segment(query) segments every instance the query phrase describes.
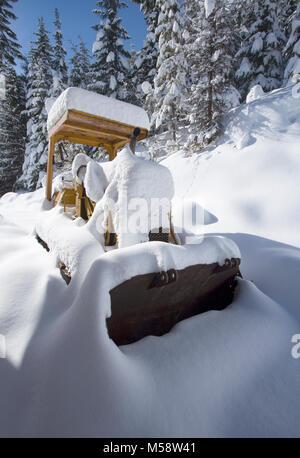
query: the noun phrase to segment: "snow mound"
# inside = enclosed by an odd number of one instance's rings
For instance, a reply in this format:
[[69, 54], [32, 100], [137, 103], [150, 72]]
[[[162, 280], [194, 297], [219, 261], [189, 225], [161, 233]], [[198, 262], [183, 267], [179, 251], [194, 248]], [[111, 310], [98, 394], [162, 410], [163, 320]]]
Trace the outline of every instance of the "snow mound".
[[[258, 139], [267, 140], [267, 139], [291, 142], [298, 137], [300, 129], [299, 102], [297, 91], [297, 85], [292, 85], [283, 89], [278, 89], [269, 93], [263, 94], [259, 88], [259, 86], [255, 86], [250, 92], [248, 102], [231, 111], [226, 127], [226, 134], [236, 145], [240, 149], [250, 145], [254, 141]], [[242, 140], [247, 137], [248, 141]]]
[[101, 228], [103, 229], [108, 218], [108, 211], [111, 215], [113, 226], [118, 236], [118, 246], [121, 248], [148, 241], [150, 231], [162, 227], [167, 229], [170, 225], [169, 217], [171, 210], [171, 202], [174, 192], [174, 186], [171, 174], [167, 168], [161, 165], [134, 155], [127, 146], [120, 152], [112, 163], [110, 173], [110, 181], [103, 197], [98, 203], [94, 213], [88, 225], [94, 234]]
[[[135, 272], [144, 273], [152, 270], [158, 261], [166, 269], [177, 251], [176, 260], [184, 266], [180, 251], [187, 249], [193, 257], [193, 247], [171, 247], [167, 249], [168, 257], [160, 259], [156, 256], [161, 244], [146, 244], [146, 256], [141, 246], [136, 247], [127, 268], [128, 248], [107, 254], [93, 263], [83, 282], [67, 288], [61, 280], [52, 257], [21, 229], [1, 221], [0, 272], [4, 288], [0, 298], [0, 333], [6, 336], [7, 360], [0, 360], [1, 390], [1, 436], [52, 437], [237, 437], [297, 436], [300, 418], [299, 375], [298, 364], [290, 356], [290, 339], [298, 325], [281, 306], [267, 297], [249, 282], [240, 280], [235, 302], [227, 310], [197, 316], [178, 324], [168, 335], [161, 338], [149, 337], [129, 346], [118, 348], [108, 338], [105, 322], [110, 313], [109, 288]], [[212, 240], [208, 237], [202, 247], [211, 260]], [[179, 414], [174, 416], [174, 401]], [[232, 254], [237, 254], [234, 244]]]
[[265, 93], [262, 87], [258, 84], [257, 84], [250, 90], [246, 100], [246, 103], [249, 103], [260, 98], [265, 95]]
[[[53, 181], [53, 193], [60, 192], [65, 189], [73, 189], [73, 176], [71, 172], [65, 172], [56, 176]], [[44, 182], [42, 186], [45, 186]]]
[[147, 113], [142, 108], [83, 89], [71, 87], [65, 90], [58, 98], [53, 105], [48, 115], [48, 120], [47, 127], [49, 132], [67, 111], [72, 109], [93, 115], [102, 117], [136, 127], [143, 128], [149, 130], [150, 128], [149, 119]]
[[148, 81], [144, 81], [146, 82], [143, 82], [141, 86], [142, 90], [146, 96], [152, 92], [152, 86]]

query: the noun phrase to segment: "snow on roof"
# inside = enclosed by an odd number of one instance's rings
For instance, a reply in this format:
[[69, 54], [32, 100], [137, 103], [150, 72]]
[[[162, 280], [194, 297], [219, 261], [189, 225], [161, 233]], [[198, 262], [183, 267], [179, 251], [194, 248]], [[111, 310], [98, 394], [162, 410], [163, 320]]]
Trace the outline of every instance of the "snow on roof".
[[122, 123], [137, 127], [143, 128], [149, 130], [150, 126], [149, 119], [146, 111], [141, 108], [134, 105], [79, 88], [74, 88], [72, 87], [67, 89], [61, 94], [53, 105], [48, 115], [48, 121], [47, 125], [48, 131], [52, 129], [67, 111], [73, 109], [97, 116], [99, 116]]

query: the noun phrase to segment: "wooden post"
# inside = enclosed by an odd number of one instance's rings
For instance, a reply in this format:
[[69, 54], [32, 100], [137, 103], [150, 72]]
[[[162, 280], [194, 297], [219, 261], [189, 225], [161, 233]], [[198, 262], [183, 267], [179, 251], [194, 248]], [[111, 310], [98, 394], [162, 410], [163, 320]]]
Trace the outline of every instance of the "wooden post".
[[109, 160], [112, 161], [114, 160], [117, 155], [117, 151], [118, 147], [114, 145], [109, 145], [109, 148], [107, 147], [109, 154]]
[[52, 189], [53, 169], [53, 159], [55, 148], [55, 139], [53, 135], [49, 140], [48, 156], [47, 173], [46, 194], [46, 196], [47, 200], [51, 201], [52, 197]]

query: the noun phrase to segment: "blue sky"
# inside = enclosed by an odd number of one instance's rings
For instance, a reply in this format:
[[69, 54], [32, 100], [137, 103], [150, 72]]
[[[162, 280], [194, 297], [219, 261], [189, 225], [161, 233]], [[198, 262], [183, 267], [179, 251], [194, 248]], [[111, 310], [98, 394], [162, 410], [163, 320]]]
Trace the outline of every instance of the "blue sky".
[[[44, 16], [48, 31], [53, 32], [54, 10], [57, 6], [60, 12], [64, 37], [65, 47], [69, 51], [71, 41], [76, 42], [79, 34], [87, 43], [90, 50], [92, 48], [92, 44], [95, 39], [96, 32], [90, 27], [97, 23], [97, 17], [92, 12], [96, 5], [96, 0], [53, 0], [49, 2], [44, 0], [20, 0], [15, 4], [14, 11], [18, 18], [13, 24], [13, 28], [17, 35], [19, 41], [23, 47], [23, 53], [27, 54], [30, 47], [30, 43], [33, 39], [33, 33], [37, 28], [37, 23], [40, 16]], [[127, 0], [128, 8], [120, 10], [123, 25], [132, 38], [125, 45], [129, 49], [132, 42], [138, 51], [142, 45], [146, 31], [146, 25], [139, 6]]]

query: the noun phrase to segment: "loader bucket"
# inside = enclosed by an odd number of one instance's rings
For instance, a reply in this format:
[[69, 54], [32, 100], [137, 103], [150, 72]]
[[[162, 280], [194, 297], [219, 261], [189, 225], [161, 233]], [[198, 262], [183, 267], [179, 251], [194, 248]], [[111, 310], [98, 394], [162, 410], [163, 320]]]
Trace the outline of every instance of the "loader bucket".
[[107, 319], [108, 335], [119, 346], [133, 343], [147, 336], [161, 336], [167, 333], [180, 321], [210, 310], [223, 310], [233, 301], [236, 279], [240, 274], [239, 269], [240, 259], [231, 259], [222, 267], [216, 263], [207, 265], [200, 264], [178, 271], [174, 270], [137, 276], [127, 281], [110, 291], [111, 301], [111, 318]]

